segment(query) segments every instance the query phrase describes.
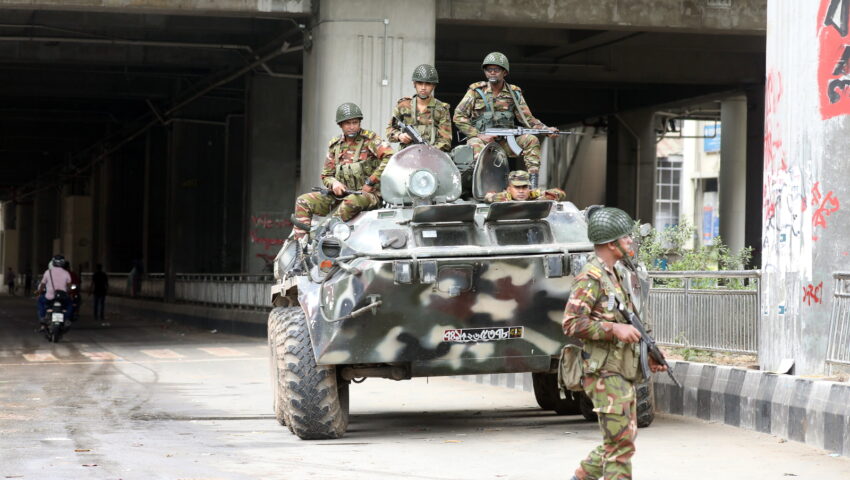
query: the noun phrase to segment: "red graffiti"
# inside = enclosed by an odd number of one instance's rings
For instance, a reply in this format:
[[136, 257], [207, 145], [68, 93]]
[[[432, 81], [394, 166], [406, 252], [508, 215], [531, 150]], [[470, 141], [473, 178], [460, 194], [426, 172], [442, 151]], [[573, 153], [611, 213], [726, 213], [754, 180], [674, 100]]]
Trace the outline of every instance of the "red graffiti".
[[273, 218], [267, 215], [263, 214], [258, 216], [254, 215], [251, 216], [251, 224], [254, 226], [268, 229], [275, 228], [284, 228], [291, 227], [291, 221], [287, 219]]
[[818, 16], [818, 31], [819, 43], [818, 66], [818, 81], [821, 117], [825, 120], [836, 116], [850, 113], [850, 45], [845, 41], [850, 27], [850, 0], [821, 0]]
[[[820, 193], [820, 185], [817, 181], [812, 189], [812, 196], [811, 205], [817, 208], [812, 218], [813, 227], [827, 228], [826, 216], [829, 216], [840, 208], [839, 200], [834, 195], [833, 191], [828, 191], [825, 197]], [[813, 240], [817, 241], [818, 237], [813, 235]]]
[[822, 292], [823, 288], [823, 282], [820, 282], [817, 286], [810, 284], [803, 288], [803, 302], [810, 306], [814, 303], [817, 304], [822, 304], [823, 302]]
[[783, 86], [781, 73], [773, 71], [767, 74], [765, 92], [764, 161], [763, 207], [764, 222], [767, 226], [776, 214], [776, 199], [773, 193], [776, 170], [784, 171], [788, 168], [785, 158], [778, 119], [778, 111], [783, 95]]
[[259, 237], [254, 230], [250, 231], [251, 243], [263, 244], [265, 251], [276, 245], [282, 245], [286, 239], [279, 238], [275, 238]]

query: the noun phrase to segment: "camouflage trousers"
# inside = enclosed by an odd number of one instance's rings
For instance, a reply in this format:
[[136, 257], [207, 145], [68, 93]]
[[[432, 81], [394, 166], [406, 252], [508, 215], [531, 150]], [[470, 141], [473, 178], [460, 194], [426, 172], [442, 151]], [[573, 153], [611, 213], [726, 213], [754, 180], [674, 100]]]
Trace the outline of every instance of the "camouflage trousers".
[[[522, 148], [521, 156], [524, 161], [526, 169], [529, 173], [539, 173], [540, 159], [541, 150], [540, 141], [535, 135], [525, 134], [516, 137], [517, 144]], [[484, 141], [476, 137], [467, 140], [467, 144], [471, 146], [473, 150], [473, 158], [477, 161], [479, 155], [486, 145]], [[509, 157], [517, 157], [513, 153], [508, 145], [506, 140], [502, 139], [497, 142], [505, 151]]]
[[583, 379], [584, 391], [592, 400], [603, 436], [603, 443], [591, 452], [581, 463], [574, 475], [580, 480], [632, 480], [631, 458], [635, 452], [635, 440], [637, 433], [636, 394], [632, 383], [617, 374], [606, 376], [586, 375]]
[[[332, 215], [340, 217], [344, 222], [353, 218], [362, 211], [376, 208], [380, 203], [380, 197], [373, 193], [364, 193], [360, 195], [348, 195], [340, 200], [332, 195], [325, 195], [319, 192], [311, 192], [300, 195], [296, 200], [294, 214], [295, 220], [307, 226], [311, 225], [312, 215], [326, 216], [333, 211]], [[301, 230], [296, 227], [296, 231]]]

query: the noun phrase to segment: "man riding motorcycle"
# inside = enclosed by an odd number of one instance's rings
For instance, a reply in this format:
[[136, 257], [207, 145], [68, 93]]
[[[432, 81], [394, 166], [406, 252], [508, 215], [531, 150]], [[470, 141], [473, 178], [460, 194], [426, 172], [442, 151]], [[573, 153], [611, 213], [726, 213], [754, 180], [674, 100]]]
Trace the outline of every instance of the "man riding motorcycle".
[[73, 318], [73, 306], [68, 295], [72, 281], [71, 276], [68, 271], [63, 268], [66, 261], [63, 255], [55, 255], [51, 260], [47, 269], [44, 273], [41, 280], [37, 291], [38, 299], [38, 317], [42, 329], [46, 328], [45, 320], [48, 303], [57, 298], [62, 302], [67, 311], [69, 318]]

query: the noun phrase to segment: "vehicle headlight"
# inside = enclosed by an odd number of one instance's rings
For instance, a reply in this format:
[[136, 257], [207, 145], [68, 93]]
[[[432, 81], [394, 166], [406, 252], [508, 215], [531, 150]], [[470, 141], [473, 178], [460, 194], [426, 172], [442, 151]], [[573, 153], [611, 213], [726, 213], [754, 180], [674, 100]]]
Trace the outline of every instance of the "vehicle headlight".
[[289, 270], [293, 267], [298, 253], [298, 242], [293, 239], [290, 239], [274, 263], [275, 277], [280, 278]]
[[433, 173], [426, 169], [420, 169], [411, 174], [408, 181], [408, 190], [411, 195], [422, 198], [428, 198], [436, 192], [438, 185], [437, 179]]
[[340, 222], [333, 226], [332, 231], [332, 235], [338, 239], [344, 241], [348, 239], [351, 233], [351, 228], [348, 224]]

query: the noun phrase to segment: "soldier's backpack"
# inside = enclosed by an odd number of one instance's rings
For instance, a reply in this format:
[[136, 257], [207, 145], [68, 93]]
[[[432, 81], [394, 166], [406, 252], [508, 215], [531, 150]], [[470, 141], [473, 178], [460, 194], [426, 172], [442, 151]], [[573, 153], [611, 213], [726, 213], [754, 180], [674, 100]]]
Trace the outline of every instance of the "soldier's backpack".
[[566, 391], [583, 391], [582, 380], [583, 373], [582, 358], [582, 349], [579, 345], [568, 344], [563, 347], [558, 372], [558, 384]]

